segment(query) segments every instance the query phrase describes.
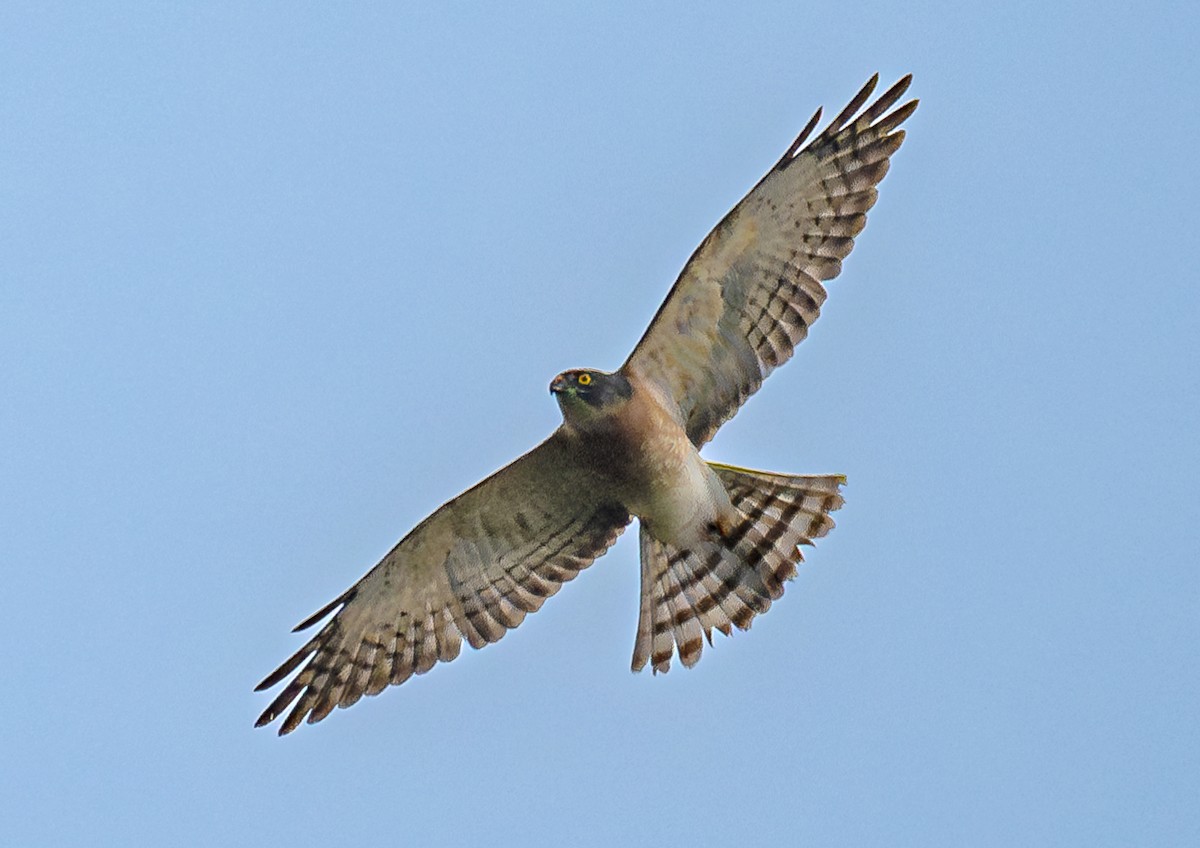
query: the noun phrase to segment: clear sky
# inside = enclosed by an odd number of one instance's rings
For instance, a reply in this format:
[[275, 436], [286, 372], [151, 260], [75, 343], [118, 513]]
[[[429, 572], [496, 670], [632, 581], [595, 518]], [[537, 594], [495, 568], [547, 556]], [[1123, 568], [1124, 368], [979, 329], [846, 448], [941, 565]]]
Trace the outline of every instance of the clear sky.
[[[774, 4], [504, 4], [88, 4], [77, 9], [12, 1], [0, 7], [0, 636], [3, 652], [0, 841], [7, 845], [650, 844], [1101, 846], [1200, 844], [1200, 290], [1197, 270], [1198, 17], [1192, 3]], [[705, 452], [709, 458], [779, 471], [847, 473], [847, 504], [784, 598], [747, 633], [720, 640], [695, 669], [656, 677], [628, 672], [638, 608], [637, 546], [632, 534], [503, 641], [282, 739], [251, 724], [269, 699], [251, 687], [301, 643], [288, 629], [349, 585], [434, 507], [541, 440], [560, 420], [546, 384], [560, 369], [619, 366], [700, 238], [776, 159], [819, 104], [836, 111], [875, 70], [887, 84], [911, 70], [920, 105], [867, 226], [809, 339]]]

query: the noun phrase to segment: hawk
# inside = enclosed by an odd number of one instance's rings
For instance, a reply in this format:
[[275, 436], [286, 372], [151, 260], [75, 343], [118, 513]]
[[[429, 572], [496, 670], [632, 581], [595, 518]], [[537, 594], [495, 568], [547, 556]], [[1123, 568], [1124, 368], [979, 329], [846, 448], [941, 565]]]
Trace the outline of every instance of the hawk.
[[613, 373], [584, 368], [562, 372], [550, 384], [564, 421], [542, 444], [452, 500], [421, 522], [357, 583], [294, 628], [301, 632], [334, 613], [314, 636], [255, 688], [267, 690], [301, 669], [257, 719], [256, 727], [268, 724], [287, 712], [280, 736], [426, 671], [459, 655], [463, 638], [475, 649], [497, 641], [609, 548], [635, 516], [639, 522], [642, 595], [631, 668], [667, 672], [675, 654], [686, 668], [695, 665], [712, 633], [746, 629], [780, 597], [802, 558], [799, 548], [830, 532], [845, 477], [784, 475], [707, 462], [698, 452], [807, 334], [828, 294], [821, 283], [837, 276], [877, 197], [877, 189], [906, 133], [898, 128], [918, 107], [915, 99], [893, 109], [912, 82], [909, 74], [866, 107], [878, 80], [876, 74], [824, 130], [805, 145], [820, 119], [820, 108], [774, 166], [698, 246], [627, 361]]

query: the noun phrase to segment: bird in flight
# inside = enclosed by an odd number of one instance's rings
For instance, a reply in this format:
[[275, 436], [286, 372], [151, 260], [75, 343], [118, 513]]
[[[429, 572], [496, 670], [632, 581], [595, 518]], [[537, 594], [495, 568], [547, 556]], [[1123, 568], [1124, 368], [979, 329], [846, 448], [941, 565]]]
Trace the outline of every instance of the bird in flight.
[[805, 338], [828, 294], [821, 283], [837, 276], [877, 197], [877, 189], [905, 135], [899, 127], [918, 107], [915, 98], [893, 109], [912, 82], [909, 74], [867, 106], [878, 80], [876, 74], [822, 132], [808, 141], [821, 116], [820, 108], [774, 166], [698, 246], [627, 361], [614, 372], [578, 368], [560, 373], [549, 385], [563, 415], [563, 423], [540, 445], [449, 502], [420, 523], [357, 583], [294, 628], [301, 632], [333, 614], [310, 640], [255, 688], [269, 690], [300, 669], [256, 721], [261, 727], [284, 715], [280, 736], [418, 674], [459, 655], [463, 638], [475, 649], [497, 641], [609, 548], [635, 516], [639, 520], [641, 595], [632, 668], [666, 672], [675, 654], [686, 668], [695, 665], [712, 633], [744, 630], [780, 596], [802, 559], [799, 548], [831, 530], [845, 477], [781, 475], [704, 461], [698, 451]]

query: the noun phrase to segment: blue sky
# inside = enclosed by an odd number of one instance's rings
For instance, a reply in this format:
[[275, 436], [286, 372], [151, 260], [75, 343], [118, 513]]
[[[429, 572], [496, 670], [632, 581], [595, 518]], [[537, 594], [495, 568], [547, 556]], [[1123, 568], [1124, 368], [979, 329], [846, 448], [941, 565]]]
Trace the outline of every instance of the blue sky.
[[[1193, 845], [1200, 841], [1200, 446], [1196, 169], [1199, 16], [1185, 4], [704, 4], [608, 4], [602, 12], [561, 6], [235, 4], [54, 6], [8, 2], [0, 12], [0, 517], [5, 683], [0, 831], [8, 845], [415, 843], [430, 844]], [[560, 419], [545, 385], [560, 369], [620, 364], [697, 242], [785, 148], [818, 104], [836, 111], [875, 70], [886, 84], [911, 70], [921, 103], [862, 237], [810, 338], [705, 452], [709, 458], [780, 471], [847, 473], [847, 504], [782, 601], [749, 632], [719, 642], [693, 671], [630, 675], [639, 576], [632, 534], [505, 640], [282, 739], [251, 724], [268, 699], [251, 687], [301, 643], [288, 628], [343, 590], [430, 510], [540, 440]]]

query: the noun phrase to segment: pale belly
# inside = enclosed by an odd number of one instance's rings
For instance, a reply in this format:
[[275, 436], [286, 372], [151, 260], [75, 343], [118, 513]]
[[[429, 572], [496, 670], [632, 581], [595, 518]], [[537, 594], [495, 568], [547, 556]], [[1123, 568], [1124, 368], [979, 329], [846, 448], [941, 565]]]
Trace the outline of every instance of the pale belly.
[[686, 548], [711, 535], [711, 527], [715, 524], [727, 524], [734, 513], [730, 500], [718, 478], [691, 444], [674, 441], [669, 444], [645, 444], [638, 458], [645, 474], [634, 491], [628, 492], [625, 499], [630, 512], [639, 518], [650, 535], [661, 542], [675, 548]]

